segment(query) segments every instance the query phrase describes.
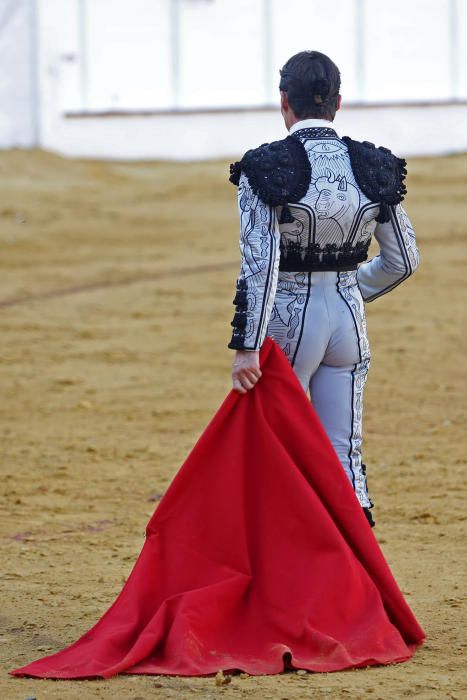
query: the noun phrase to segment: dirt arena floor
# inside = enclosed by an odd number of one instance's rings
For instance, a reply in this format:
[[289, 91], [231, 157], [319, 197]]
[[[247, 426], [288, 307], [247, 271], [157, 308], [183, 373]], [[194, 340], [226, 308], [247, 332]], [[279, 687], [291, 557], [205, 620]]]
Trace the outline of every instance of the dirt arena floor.
[[242, 698], [292, 700], [296, 698], [457, 699], [467, 698], [465, 587], [465, 448], [462, 444], [462, 392], [465, 379], [465, 305], [462, 290], [467, 212], [467, 156], [410, 160], [406, 206], [414, 222], [421, 252], [421, 265], [412, 279], [367, 307], [372, 359], [365, 404], [365, 456], [377, 525], [376, 534], [392, 570], [429, 639], [406, 664], [327, 674], [282, 674], [275, 676], [233, 676], [231, 684], [218, 688], [213, 677], [118, 676], [109, 680], [69, 681], [21, 679], [8, 676], [7, 671], [67, 646], [88, 630], [115, 600], [143, 545], [145, 526], [165, 489], [230, 388], [232, 298], [240, 259], [235, 188], [227, 181], [228, 163], [113, 163], [73, 161], [42, 152], [0, 152], [0, 331], [1, 491], [0, 512], [0, 698], [149, 700], [155, 698]]

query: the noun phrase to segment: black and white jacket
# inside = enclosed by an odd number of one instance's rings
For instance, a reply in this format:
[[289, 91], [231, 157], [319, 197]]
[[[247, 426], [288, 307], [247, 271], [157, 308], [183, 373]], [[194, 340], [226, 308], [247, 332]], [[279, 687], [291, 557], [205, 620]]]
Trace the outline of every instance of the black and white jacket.
[[[228, 348], [256, 350], [262, 346], [273, 305], [279, 276], [285, 279], [300, 271], [356, 270], [358, 284], [364, 301], [369, 302], [390, 291], [410, 276], [419, 265], [419, 254], [412, 225], [401, 203], [404, 193], [405, 161], [396, 157], [387, 149], [339, 136], [330, 122], [322, 119], [306, 119], [293, 124], [286, 139], [249, 150], [240, 161], [231, 165], [231, 181], [238, 186], [241, 264], [234, 301], [236, 309], [232, 322], [233, 332]], [[379, 254], [365, 263], [372, 235], [379, 244]]]

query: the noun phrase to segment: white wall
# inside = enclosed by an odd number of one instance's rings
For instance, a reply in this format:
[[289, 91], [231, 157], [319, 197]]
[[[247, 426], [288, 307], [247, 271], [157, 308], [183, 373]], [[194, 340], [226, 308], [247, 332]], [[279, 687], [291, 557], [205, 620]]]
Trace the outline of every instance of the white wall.
[[[76, 57], [78, 72], [67, 77], [69, 98], [76, 91], [73, 106], [85, 111], [102, 110], [128, 110], [251, 106], [261, 107], [275, 103], [278, 92], [279, 70], [289, 56], [301, 50], [312, 48], [329, 54], [340, 67], [346, 99], [352, 102], [387, 102], [467, 99], [467, 73], [463, 64], [467, 39], [467, 0], [313, 0], [153, 0], [39, 0], [41, 13], [63, 17], [62, 6], [68, 6], [63, 37], [58, 37], [66, 51], [68, 42]], [[47, 45], [51, 39], [44, 34], [42, 44]]]
[[[264, 142], [281, 138], [287, 135], [279, 110], [208, 113], [201, 112], [145, 116], [120, 116], [60, 119], [59, 126], [45, 143], [46, 147], [69, 155], [101, 158], [191, 160], [236, 156]], [[457, 152], [467, 152], [467, 104], [447, 106], [363, 108], [342, 108], [334, 123], [338, 133], [389, 147], [400, 156], [447, 154]]]
[[35, 23], [34, 6], [29, 0], [0, 0], [0, 148], [16, 146], [28, 147], [34, 144], [37, 139], [36, 108], [36, 94], [34, 57], [36, 52], [33, 27]]
[[[104, 158], [199, 159], [235, 156], [256, 145], [286, 135], [278, 107], [279, 67], [296, 51], [312, 47], [330, 54], [341, 68], [344, 108], [335, 120], [339, 132], [389, 147], [402, 156], [467, 151], [467, 0], [333, 0], [332, 4], [316, 0], [189, 0], [0, 0], [0, 65], [8, 67], [0, 76], [0, 147], [37, 145], [71, 156]], [[450, 105], [386, 106], [408, 100], [454, 102]], [[35, 6], [37, 10], [36, 33], [32, 32]], [[369, 107], [374, 101], [388, 104]], [[34, 75], [38, 80], [36, 101]]]

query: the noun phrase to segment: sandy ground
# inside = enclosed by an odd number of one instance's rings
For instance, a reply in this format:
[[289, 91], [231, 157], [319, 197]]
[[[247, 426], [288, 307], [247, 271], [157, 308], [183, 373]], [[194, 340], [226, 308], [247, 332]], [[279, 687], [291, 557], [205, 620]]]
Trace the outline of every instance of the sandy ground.
[[229, 686], [216, 687], [213, 677], [197, 678], [118, 676], [106, 681], [55, 681], [12, 678], [6, 671], [67, 646], [92, 626], [114, 600], [143, 545], [145, 526], [165, 489], [230, 388], [231, 351], [227, 349], [235, 280], [240, 266], [235, 188], [227, 182], [228, 164], [111, 163], [72, 161], [40, 152], [13, 151], [0, 153], [0, 212], [1, 444], [0, 697], [5, 700], [61, 698], [147, 700], [151, 698], [325, 698], [424, 699], [467, 698], [465, 588], [465, 454], [461, 433], [464, 308], [460, 292], [465, 253], [467, 156], [410, 161], [406, 206], [416, 226], [422, 261], [416, 275], [390, 294], [367, 306], [372, 359], [365, 404], [365, 453], [379, 541], [401, 587], [429, 638], [410, 663], [330, 674], [286, 674], [258, 677], [234, 677]]

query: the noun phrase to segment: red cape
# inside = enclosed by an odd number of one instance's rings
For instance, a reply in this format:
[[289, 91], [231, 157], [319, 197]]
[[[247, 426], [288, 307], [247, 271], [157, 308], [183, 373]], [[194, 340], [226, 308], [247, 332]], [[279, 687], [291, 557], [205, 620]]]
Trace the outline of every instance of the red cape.
[[146, 528], [146, 540], [129, 577], [115, 601], [94, 626], [69, 647], [9, 672], [13, 675], [62, 679], [108, 677], [118, 674], [166, 674], [195, 676], [236, 669], [252, 674], [275, 674], [291, 667], [326, 672], [352, 667], [399, 662], [409, 659], [425, 636], [400, 592], [326, 433], [281, 348], [267, 336], [260, 351], [261, 380], [243, 396], [231, 390], [199, 439], [168, 488]]

